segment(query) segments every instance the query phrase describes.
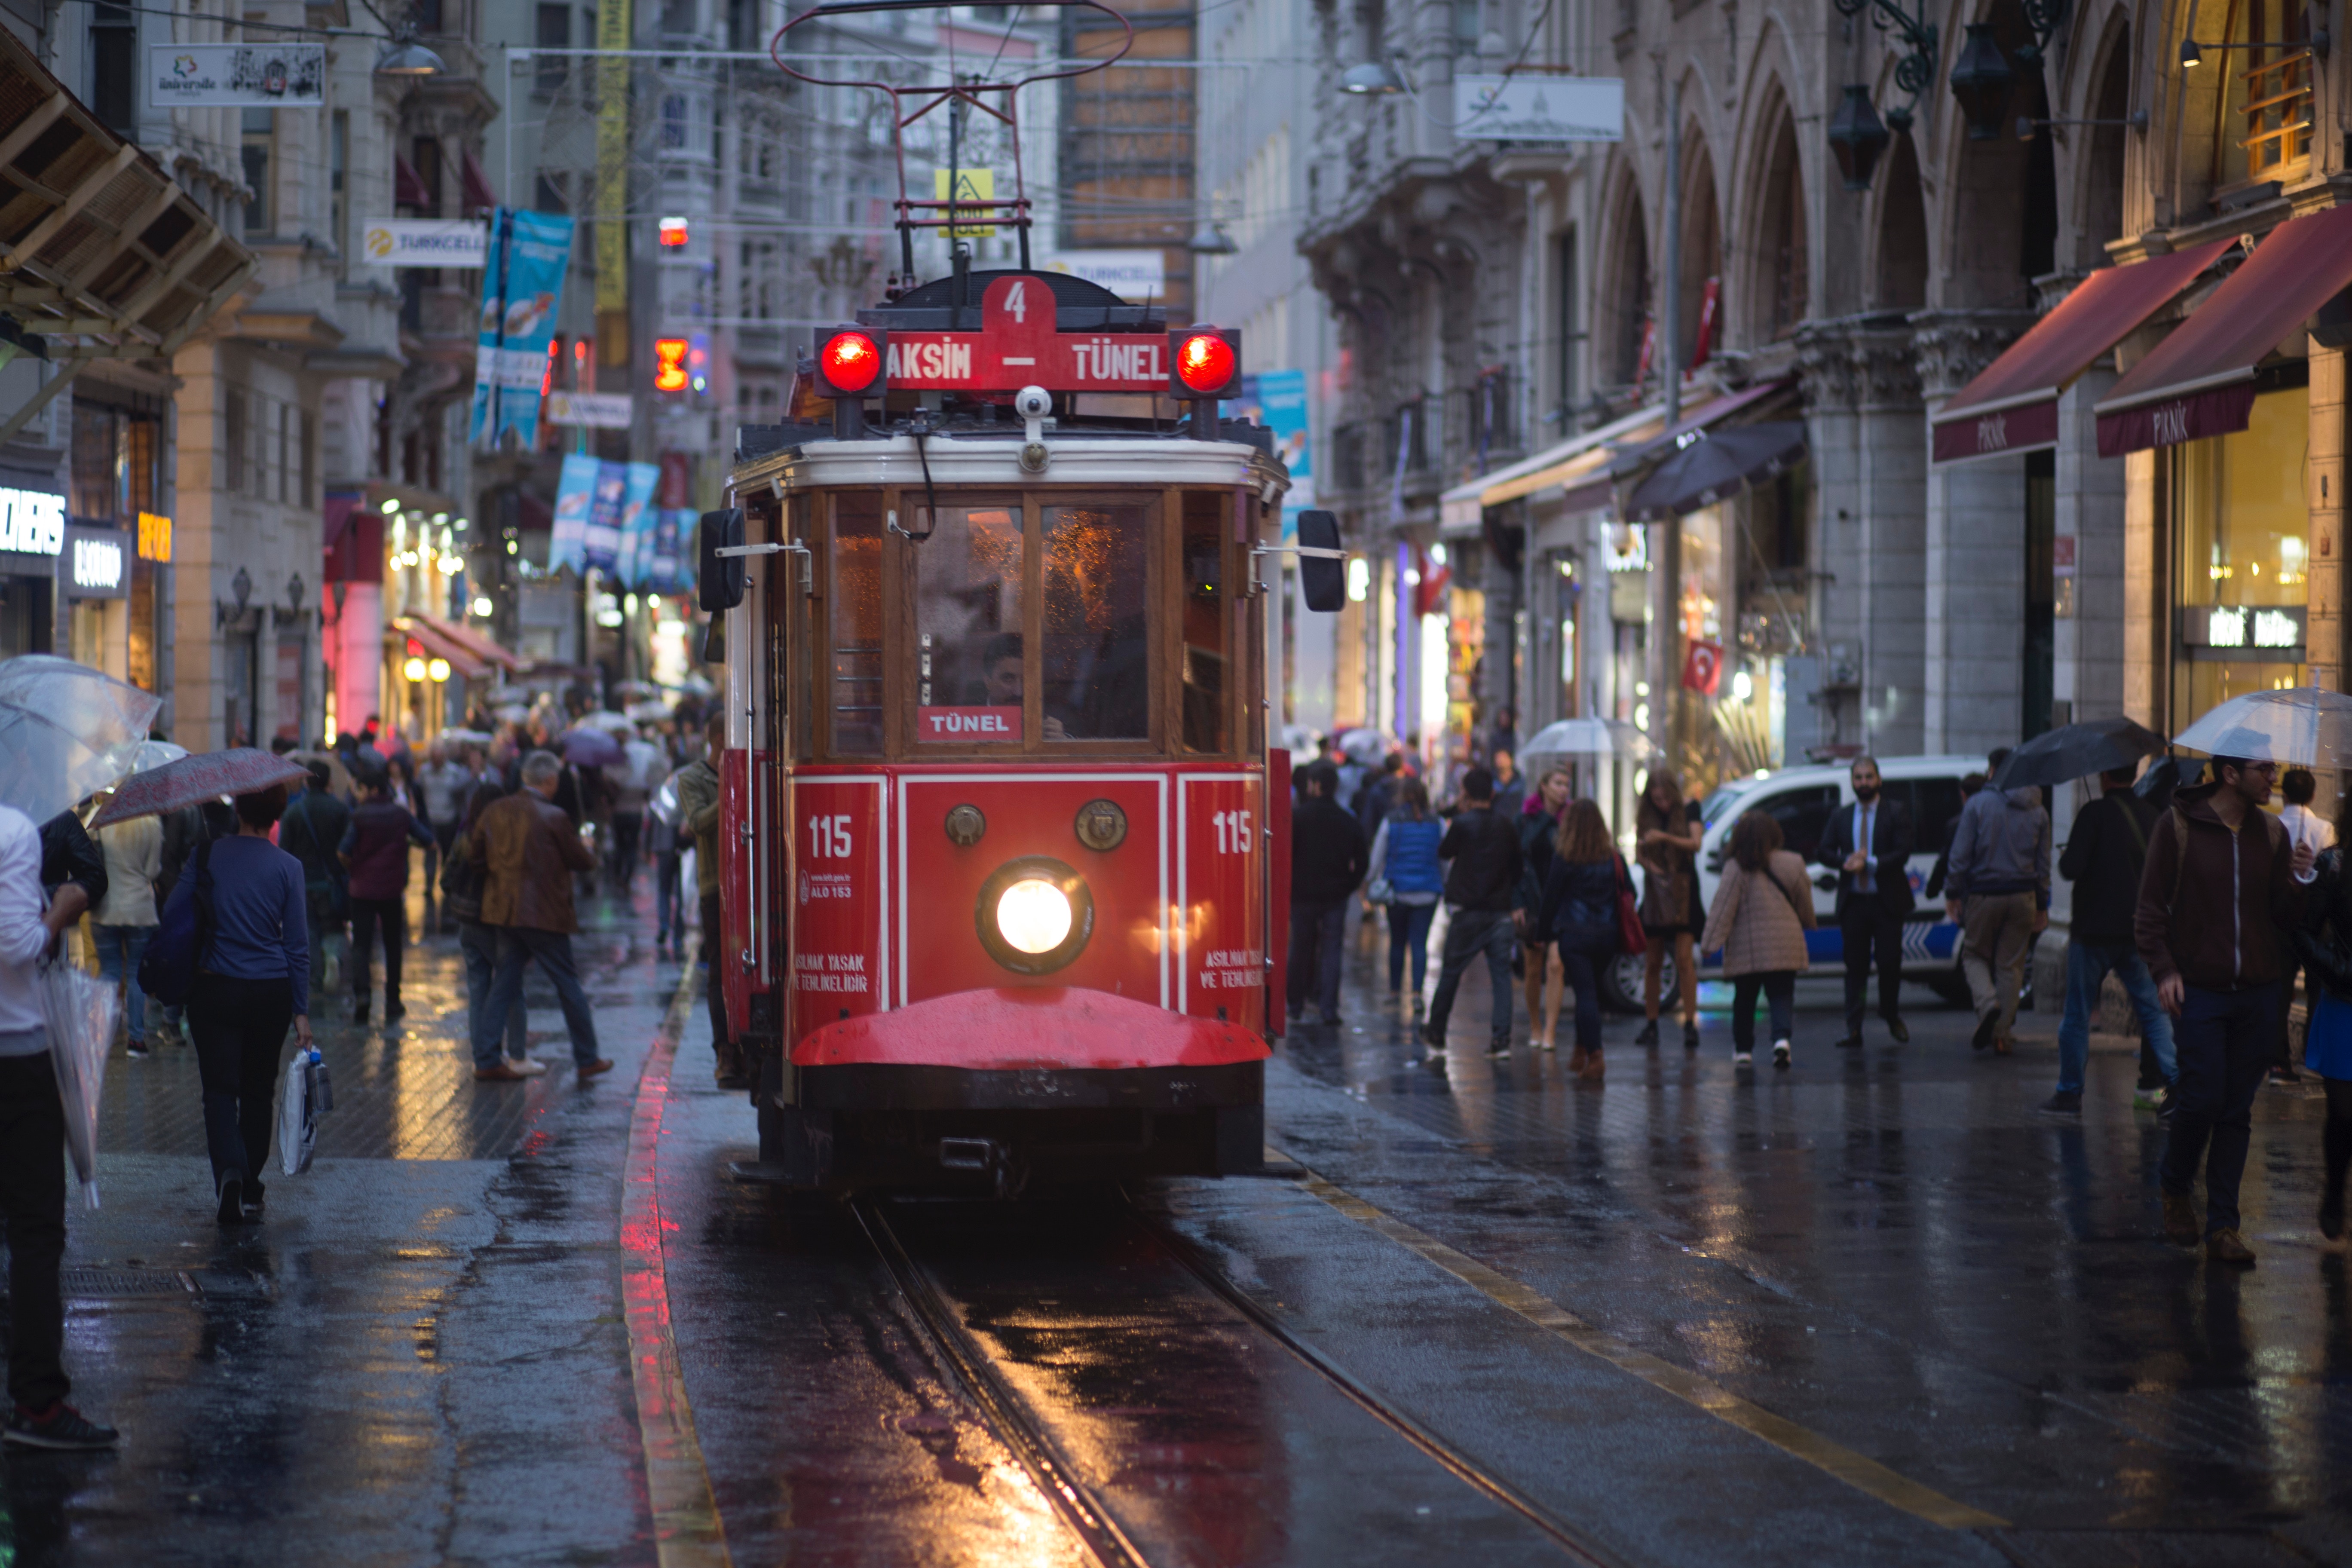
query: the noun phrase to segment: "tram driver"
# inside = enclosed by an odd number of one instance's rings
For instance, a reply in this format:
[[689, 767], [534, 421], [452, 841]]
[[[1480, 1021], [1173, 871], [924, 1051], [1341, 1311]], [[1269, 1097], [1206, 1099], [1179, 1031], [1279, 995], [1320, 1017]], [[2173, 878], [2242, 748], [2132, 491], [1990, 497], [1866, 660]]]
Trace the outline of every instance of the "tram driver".
[[[979, 689], [967, 693], [967, 700], [993, 707], [1021, 708], [1024, 696], [1024, 652], [1022, 633], [1003, 632], [991, 637], [984, 647], [982, 662], [982, 679], [974, 684]], [[1069, 739], [1063, 720], [1050, 713], [1043, 721], [1045, 740]]]

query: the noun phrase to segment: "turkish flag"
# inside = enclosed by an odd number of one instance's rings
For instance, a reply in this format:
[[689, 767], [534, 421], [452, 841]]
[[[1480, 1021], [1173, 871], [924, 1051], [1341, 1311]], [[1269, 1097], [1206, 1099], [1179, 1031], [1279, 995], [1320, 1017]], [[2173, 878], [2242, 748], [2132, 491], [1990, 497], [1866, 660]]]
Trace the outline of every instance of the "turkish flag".
[[1695, 640], [1689, 643], [1681, 684], [1686, 689], [1709, 696], [1717, 695], [1722, 672], [1723, 648], [1718, 642]]
[[1414, 546], [1414, 559], [1419, 579], [1413, 592], [1413, 612], [1416, 618], [1434, 615], [1445, 603], [1444, 594], [1450, 583], [1450, 566], [1433, 566], [1420, 546]]

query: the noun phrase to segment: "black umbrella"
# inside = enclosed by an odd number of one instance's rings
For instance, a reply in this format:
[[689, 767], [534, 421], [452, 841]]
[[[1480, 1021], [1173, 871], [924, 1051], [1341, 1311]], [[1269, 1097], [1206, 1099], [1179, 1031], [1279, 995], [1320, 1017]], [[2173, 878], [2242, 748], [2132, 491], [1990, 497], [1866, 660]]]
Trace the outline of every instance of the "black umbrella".
[[1808, 450], [1803, 422], [1779, 421], [1728, 427], [1677, 438], [1686, 442], [1664, 459], [1633, 490], [1625, 512], [1629, 521], [1664, 521], [1738, 495], [1752, 484], [1775, 476], [1805, 458]]
[[2162, 736], [2126, 718], [2120, 716], [2063, 726], [2032, 738], [2015, 749], [1990, 783], [1997, 789], [2056, 784], [2134, 764], [2142, 757], [2165, 752], [2168, 743]]

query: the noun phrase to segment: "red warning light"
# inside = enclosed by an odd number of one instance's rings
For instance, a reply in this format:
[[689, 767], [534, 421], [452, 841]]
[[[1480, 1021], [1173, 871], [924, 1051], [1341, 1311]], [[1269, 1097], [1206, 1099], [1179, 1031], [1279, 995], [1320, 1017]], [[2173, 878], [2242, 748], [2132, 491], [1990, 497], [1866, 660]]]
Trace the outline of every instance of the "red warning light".
[[659, 245], [664, 247], [684, 247], [688, 244], [689, 235], [688, 220], [682, 216], [668, 216], [658, 219], [657, 235]]
[[686, 338], [656, 338], [654, 342], [656, 360], [654, 384], [656, 392], [672, 393], [684, 391], [688, 384], [686, 363], [689, 344]]
[[882, 355], [874, 340], [861, 331], [839, 331], [825, 342], [819, 360], [823, 379], [841, 393], [855, 395], [865, 393], [875, 382], [882, 370]]
[[1183, 385], [1194, 393], [1207, 395], [1223, 392], [1233, 381], [1236, 361], [1234, 348], [1217, 333], [1200, 332], [1185, 336], [1176, 353], [1176, 372]]

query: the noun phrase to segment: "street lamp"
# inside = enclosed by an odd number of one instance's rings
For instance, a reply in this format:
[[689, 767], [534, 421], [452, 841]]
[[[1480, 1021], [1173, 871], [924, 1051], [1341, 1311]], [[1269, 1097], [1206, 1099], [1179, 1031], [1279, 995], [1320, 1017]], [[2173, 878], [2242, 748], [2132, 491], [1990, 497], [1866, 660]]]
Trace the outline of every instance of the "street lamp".
[[1949, 82], [1963, 113], [1969, 141], [1990, 141], [2000, 137], [2014, 76], [1995, 37], [1991, 23], [1966, 24], [1966, 39]]
[[1858, 192], [1869, 189], [1877, 162], [1891, 143], [1891, 135], [1871, 103], [1868, 85], [1852, 84], [1843, 88], [1843, 100], [1829, 121], [1828, 135], [1847, 190]]
[[1343, 92], [1359, 96], [1383, 96], [1402, 93], [1407, 90], [1403, 79], [1389, 62], [1374, 60], [1351, 67], [1342, 74], [1339, 89]]
[[445, 73], [446, 67], [436, 53], [417, 41], [413, 27], [404, 27], [387, 41], [386, 47], [379, 55], [373, 66], [375, 74], [421, 77]]
[[1187, 243], [1187, 249], [1193, 254], [1206, 256], [1229, 256], [1237, 253], [1239, 247], [1234, 240], [1213, 218], [1203, 218]]
[[2306, 11], [2306, 39], [2301, 40], [2200, 43], [2192, 37], [2184, 38], [2179, 54], [2179, 64], [2184, 70], [2202, 64], [2202, 49], [2231, 50], [2293, 49], [2308, 47], [2315, 58], [2324, 63], [2328, 58], [2331, 41], [2330, 33], [2325, 24], [2326, 11], [2319, 6]]

